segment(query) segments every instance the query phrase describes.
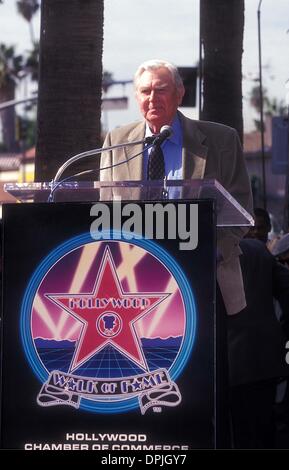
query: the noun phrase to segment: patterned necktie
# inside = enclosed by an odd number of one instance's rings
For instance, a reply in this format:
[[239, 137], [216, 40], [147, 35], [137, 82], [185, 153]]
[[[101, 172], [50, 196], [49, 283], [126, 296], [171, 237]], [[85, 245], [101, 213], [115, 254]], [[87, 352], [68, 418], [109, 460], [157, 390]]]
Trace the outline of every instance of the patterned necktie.
[[147, 179], [150, 180], [163, 180], [165, 176], [165, 165], [163, 152], [161, 148], [160, 144], [156, 143], [156, 144], [152, 146], [149, 156], [148, 162], [147, 173]]

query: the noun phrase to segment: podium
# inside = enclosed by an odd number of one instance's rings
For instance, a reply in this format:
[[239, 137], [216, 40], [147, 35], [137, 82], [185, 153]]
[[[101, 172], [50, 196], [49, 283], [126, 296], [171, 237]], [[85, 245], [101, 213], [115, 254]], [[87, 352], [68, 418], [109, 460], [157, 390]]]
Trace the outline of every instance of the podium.
[[216, 330], [215, 293], [216, 227], [250, 225], [253, 219], [216, 180], [167, 181], [166, 187], [158, 182], [120, 182], [116, 183], [78, 182], [61, 184], [54, 192], [54, 203], [47, 203], [52, 188], [49, 183], [8, 184], [5, 189], [23, 203], [6, 204], [3, 208], [3, 236], [4, 244], [2, 337], [1, 448], [10, 449], [43, 450], [142, 451], [178, 452], [199, 448], [215, 448], [218, 413], [216, 407]]

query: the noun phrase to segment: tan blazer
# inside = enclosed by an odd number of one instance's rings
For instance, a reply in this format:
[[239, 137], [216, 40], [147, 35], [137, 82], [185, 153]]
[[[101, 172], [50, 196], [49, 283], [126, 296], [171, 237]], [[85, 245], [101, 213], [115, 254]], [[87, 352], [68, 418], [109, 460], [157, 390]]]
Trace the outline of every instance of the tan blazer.
[[[252, 199], [250, 183], [246, 168], [242, 150], [237, 132], [232, 128], [216, 123], [192, 120], [178, 112], [183, 134], [182, 164], [183, 170], [183, 179], [198, 178], [210, 178], [218, 180], [222, 185], [248, 212], [252, 214]], [[228, 314], [234, 314], [244, 308], [246, 304], [242, 278], [239, 261], [240, 248], [239, 241], [247, 231], [246, 226], [226, 229], [218, 229], [218, 248], [223, 260], [217, 266], [217, 277]], [[104, 181], [143, 180], [143, 162], [141, 156], [129, 161], [130, 158], [143, 150], [143, 144], [127, 147], [109, 152], [102, 152], [100, 168], [108, 167], [115, 163], [124, 162], [124, 163], [112, 169], [111, 168], [100, 171], [100, 179]], [[144, 139], [145, 133], [145, 120], [117, 128], [107, 134], [104, 144], [105, 147], [120, 143]]]

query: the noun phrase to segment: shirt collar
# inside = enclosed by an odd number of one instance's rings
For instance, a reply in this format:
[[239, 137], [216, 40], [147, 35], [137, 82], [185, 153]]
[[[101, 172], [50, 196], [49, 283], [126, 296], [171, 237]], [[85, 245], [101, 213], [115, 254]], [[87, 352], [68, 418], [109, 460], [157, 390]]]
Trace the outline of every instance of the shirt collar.
[[[177, 145], [181, 145], [182, 137], [181, 128], [181, 124], [178, 115], [176, 114], [173, 121], [171, 126], [173, 130], [172, 134], [167, 140]], [[149, 127], [148, 123], [146, 123], [145, 137], [148, 137], [154, 135]]]

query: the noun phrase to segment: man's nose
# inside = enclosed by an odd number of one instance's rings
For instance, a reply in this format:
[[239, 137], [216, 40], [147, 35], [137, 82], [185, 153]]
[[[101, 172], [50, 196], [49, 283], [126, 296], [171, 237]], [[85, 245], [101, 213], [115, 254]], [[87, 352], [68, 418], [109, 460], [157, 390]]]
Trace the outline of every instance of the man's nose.
[[156, 95], [155, 90], [151, 90], [149, 97], [149, 100], [152, 101], [153, 101]]

